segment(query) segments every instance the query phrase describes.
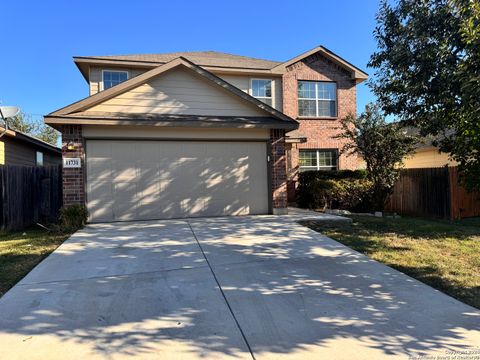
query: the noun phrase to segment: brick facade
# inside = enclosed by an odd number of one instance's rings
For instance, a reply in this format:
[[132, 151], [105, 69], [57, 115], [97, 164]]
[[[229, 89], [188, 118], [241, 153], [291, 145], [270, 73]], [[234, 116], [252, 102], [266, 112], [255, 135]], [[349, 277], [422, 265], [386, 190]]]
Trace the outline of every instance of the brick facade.
[[272, 203], [273, 211], [274, 214], [286, 213], [287, 204], [286, 161], [285, 130], [272, 129], [270, 130], [271, 166]]
[[[289, 200], [293, 200], [292, 181], [296, 180], [298, 173], [298, 158], [300, 149], [341, 149], [346, 140], [335, 139], [334, 136], [341, 132], [339, 120], [352, 113], [356, 115], [356, 84], [350, 73], [321, 55], [317, 53], [289, 66], [283, 77], [283, 112], [300, 123], [298, 133], [307, 137], [307, 143], [287, 144], [287, 154], [288, 160], [287, 169], [289, 184]], [[337, 117], [330, 119], [299, 118], [298, 111], [297, 83], [299, 80], [322, 81], [332, 81], [337, 83]], [[338, 169], [357, 169], [357, 156], [346, 156], [342, 154], [338, 160]]]
[[[67, 206], [75, 204], [85, 204], [85, 147], [81, 125], [63, 125], [62, 130], [62, 156], [65, 158], [81, 158], [81, 168], [63, 168], [63, 205]], [[73, 147], [73, 149], [68, 149], [69, 147]]]

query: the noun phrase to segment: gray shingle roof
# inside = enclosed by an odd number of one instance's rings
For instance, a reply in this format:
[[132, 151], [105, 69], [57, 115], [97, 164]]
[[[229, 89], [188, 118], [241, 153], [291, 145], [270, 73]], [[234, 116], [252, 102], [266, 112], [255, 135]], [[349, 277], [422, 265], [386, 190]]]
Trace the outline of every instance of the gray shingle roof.
[[180, 52], [157, 54], [114, 55], [108, 56], [79, 56], [75, 58], [129, 61], [154, 63], [159, 64], [165, 63], [179, 57], [183, 57], [200, 66], [211, 66], [243, 68], [258, 69], [270, 69], [280, 64], [281, 62], [255, 58], [213, 51], [193, 51], [189, 52]]

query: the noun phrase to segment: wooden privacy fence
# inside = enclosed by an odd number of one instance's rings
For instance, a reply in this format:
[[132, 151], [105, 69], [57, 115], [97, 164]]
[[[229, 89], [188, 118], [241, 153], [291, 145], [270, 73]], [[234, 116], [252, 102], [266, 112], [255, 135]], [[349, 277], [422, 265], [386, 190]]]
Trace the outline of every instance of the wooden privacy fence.
[[401, 175], [394, 188], [393, 194], [389, 197], [385, 210], [389, 212], [394, 212], [406, 215], [441, 218], [458, 219], [467, 217], [480, 216], [480, 193], [468, 193], [459, 183], [459, 177], [457, 167], [443, 167], [441, 168], [430, 168], [408, 169], [402, 170]]
[[62, 204], [62, 195], [61, 166], [30, 167], [26, 166], [0, 166], [0, 228], [10, 230], [18, 230], [32, 225], [38, 222], [42, 223], [46, 223], [54, 221], [58, 218], [59, 210]]

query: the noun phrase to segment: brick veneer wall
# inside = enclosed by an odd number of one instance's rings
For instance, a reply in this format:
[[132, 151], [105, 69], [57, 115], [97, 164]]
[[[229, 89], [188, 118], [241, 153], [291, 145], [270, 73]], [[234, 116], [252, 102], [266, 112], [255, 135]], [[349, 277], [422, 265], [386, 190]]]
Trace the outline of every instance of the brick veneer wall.
[[285, 212], [279, 209], [287, 209], [287, 188], [286, 179], [287, 181], [286, 166], [285, 141], [285, 130], [272, 129], [270, 132], [271, 156], [270, 162], [272, 162], [271, 169], [272, 199], [273, 214]]
[[[62, 125], [62, 157], [79, 158], [81, 159], [81, 168], [63, 168], [63, 205], [67, 206], [75, 204], [85, 204], [85, 154], [84, 139], [82, 133], [82, 129], [81, 125]], [[68, 150], [66, 146], [69, 144], [73, 145], [74, 150]]]
[[[340, 119], [351, 113], [356, 114], [356, 89], [355, 82], [351, 77], [350, 73], [329, 60], [320, 54], [315, 54], [303, 60], [289, 66], [283, 77], [283, 112], [287, 115], [298, 120], [300, 124], [298, 132], [307, 137], [307, 143], [294, 144], [289, 148], [290, 170], [288, 174], [288, 179], [295, 179], [298, 171], [298, 149], [340, 149], [346, 141], [333, 138], [339, 133]], [[333, 119], [303, 119], [298, 116], [297, 80], [326, 81], [333, 81], [337, 83], [337, 117]], [[357, 169], [357, 157], [341, 155], [339, 159], [339, 169]]]

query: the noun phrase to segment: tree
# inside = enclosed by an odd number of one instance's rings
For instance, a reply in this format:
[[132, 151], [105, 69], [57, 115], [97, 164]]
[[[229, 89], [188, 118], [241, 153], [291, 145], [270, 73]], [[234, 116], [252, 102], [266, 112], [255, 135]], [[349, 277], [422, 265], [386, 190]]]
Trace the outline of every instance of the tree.
[[403, 163], [403, 159], [414, 150], [414, 144], [418, 141], [415, 136], [407, 135], [402, 124], [398, 123], [386, 123], [384, 115], [377, 104], [369, 104], [361, 115], [357, 117], [350, 115], [340, 121], [342, 130], [341, 134], [335, 137], [348, 140], [341, 150], [343, 153], [360, 155], [366, 163], [367, 177], [373, 184], [372, 191], [372, 203], [374, 210], [383, 211], [387, 197], [391, 194], [394, 185], [399, 176], [400, 170]]
[[59, 133], [56, 130], [49, 126], [44, 124], [43, 121], [37, 121], [33, 120], [31, 116], [22, 113], [12, 118], [7, 120], [9, 128], [25, 133], [32, 136], [56, 146], [59, 137]]
[[474, 0], [398, 0], [394, 6], [383, 0], [377, 15], [377, 26], [374, 33], [379, 48], [371, 57], [369, 65], [376, 69], [374, 79], [370, 84], [382, 108], [387, 115], [394, 115], [408, 124], [419, 128], [421, 136], [433, 135], [441, 151], [449, 153], [452, 159], [458, 161], [464, 184], [471, 190], [480, 190], [480, 116], [480, 89], [480, 4]]

